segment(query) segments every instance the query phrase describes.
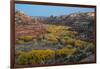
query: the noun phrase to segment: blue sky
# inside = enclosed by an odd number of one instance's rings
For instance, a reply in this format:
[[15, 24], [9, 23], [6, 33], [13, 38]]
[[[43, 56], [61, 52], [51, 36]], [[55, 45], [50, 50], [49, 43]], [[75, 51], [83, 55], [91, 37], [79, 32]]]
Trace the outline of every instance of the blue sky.
[[93, 12], [96, 10], [93, 8], [89, 8], [75, 7], [71, 7], [57, 6], [53, 6], [41, 5], [37, 5], [23, 4], [15, 4], [15, 9], [23, 11], [25, 13], [30, 16], [49, 16], [53, 15], [56, 16], [65, 15], [73, 13], [84, 12]]

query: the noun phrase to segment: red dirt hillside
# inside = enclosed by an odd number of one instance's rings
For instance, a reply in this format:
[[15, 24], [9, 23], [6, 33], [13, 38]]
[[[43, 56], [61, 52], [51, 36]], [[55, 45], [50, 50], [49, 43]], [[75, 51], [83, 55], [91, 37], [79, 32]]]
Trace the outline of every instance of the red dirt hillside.
[[18, 38], [18, 36], [28, 36], [26, 35], [31, 36], [35, 37], [40, 35], [38, 34], [41, 34], [47, 31], [45, 29], [43, 26], [44, 26], [42, 22], [36, 19], [34, 19], [30, 16], [28, 16], [25, 14], [21, 12], [17, 11], [15, 14], [15, 29], [16, 33], [15, 31], [16, 36], [15, 34], [16, 38]]

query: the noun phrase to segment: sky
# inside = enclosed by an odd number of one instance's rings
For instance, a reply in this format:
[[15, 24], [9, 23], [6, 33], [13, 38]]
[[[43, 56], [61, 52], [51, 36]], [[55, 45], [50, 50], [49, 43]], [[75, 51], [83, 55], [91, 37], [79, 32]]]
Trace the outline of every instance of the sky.
[[89, 8], [77, 7], [73, 7], [65, 6], [67, 7], [63, 6], [55, 6], [41, 5], [37, 5], [23, 4], [15, 4], [15, 9], [19, 10], [30, 16], [49, 16], [53, 15], [54, 16], [67, 15], [72, 13], [85, 12], [93, 12], [96, 10], [93, 8]]

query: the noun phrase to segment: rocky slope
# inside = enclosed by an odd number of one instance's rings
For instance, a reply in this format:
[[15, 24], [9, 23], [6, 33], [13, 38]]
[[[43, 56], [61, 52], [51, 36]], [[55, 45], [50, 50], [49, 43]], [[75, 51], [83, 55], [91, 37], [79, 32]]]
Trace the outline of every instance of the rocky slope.
[[85, 13], [75, 13], [67, 15], [59, 16], [50, 16], [46, 21], [46, 23], [53, 24], [59, 25], [57, 24], [66, 25], [72, 27], [72, 30], [80, 32], [79, 33], [79, 34], [77, 38], [82, 38], [80, 39], [92, 41], [94, 39], [93, 35], [94, 33], [93, 32], [94, 22], [95, 24], [94, 20], [95, 14], [94, 12], [87, 12]]
[[[28, 30], [26, 29], [26, 31], [26, 32], [24, 31], [24, 33], [22, 34], [26, 35], [24, 34], [29, 34], [29, 32], [30, 30], [30, 36], [32, 31], [32, 33], [33, 33], [32, 29], [34, 28], [37, 29], [33, 32], [36, 32], [36, 30], [42, 33], [44, 29], [43, 24], [49, 24], [62, 25], [69, 26], [73, 28], [70, 30], [76, 31], [80, 34], [75, 38], [79, 39], [79, 38], [83, 40], [93, 41], [94, 37], [93, 36], [94, 34], [93, 29], [94, 23], [94, 19], [95, 13], [93, 12], [79, 13], [75, 13], [67, 15], [57, 16], [43, 17], [41, 17], [37, 16], [39, 17], [32, 16], [34, 17], [28, 16], [25, 14], [21, 12], [17, 11], [16, 10], [15, 17], [15, 21], [16, 27], [19, 27], [15, 29], [17, 30], [15, 31], [18, 31], [19, 34], [17, 34], [20, 35], [21, 32], [19, 33], [19, 31], [22, 31], [25, 30], [25, 27], [26, 28], [29, 28], [29, 30]], [[24, 26], [27, 25], [27, 27]], [[23, 25], [23, 29], [22, 27]], [[21, 29], [18, 29], [19, 28]]]
[[24, 13], [19, 11], [16, 11], [15, 14], [15, 29], [16, 33], [15, 31], [16, 38], [19, 36], [28, 36], [26, 35], [36, 37], [40, 34], [44, 32], [45, 32], [45, 28], [42, 26], [44, 26], [42, 22], [43, 21], [36, 20], [38, 19], [33, 19], [33, 17], [28, 16]]

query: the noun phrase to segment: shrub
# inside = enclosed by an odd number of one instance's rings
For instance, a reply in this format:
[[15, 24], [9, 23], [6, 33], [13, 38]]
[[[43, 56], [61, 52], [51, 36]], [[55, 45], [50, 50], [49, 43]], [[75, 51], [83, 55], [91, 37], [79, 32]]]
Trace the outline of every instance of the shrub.
[[66, 39], [67, 44], [69, 44], [73, 45], [75, 41], [76, 40], [71, 38], [67, 40]]
[[17, 61], [18, 59], [18, 64], [22, 65], [25, 64], [37, 64], [46, 63], [47, 61], [55, 58], [55, 51], [53, 50], [48, 49], [46, 50], [33, 50], [29, 52], [18, 52], [16, 55]]
[[73, 31], [66, 31], [66, 35], [73, 38], [74, 37], [78, 34], [77, 32]]
[[26, 43], [22, 40], [16, 40], [16, 44], [23, 44]]
[[57, 43], [57, 39], [58, 37], [53, 34], [45, 34], [45, 40], [47, 40], [47, 43], [52, 44], [53, 44]]
[[66, 35], [65, 34], [63, 38], [66, 40], [70, 39], [70, 37]]
[[80, 47], [78, 48], [82, 48], [84, 46], [84, 42], [80, 40], [76, 40], [75, 42], [75, 46]]
[[89, 43], [84, 50], [86, 52], [90, 52], [94, 53], [94, 49], [95, 47], [93, 43]]
[[[17, 53], [16, 57], [18, 61], [18, 64], [22, 65], [25, 64], [23, 65], [28, 64], [47, 64], [50, 62], [48, 61], [55, 60], [55, 58], [58, 58], [59, 60], [62, 59], [62, 60], [69, 55], [73, 55], [76, 51], [76, 49], [74, 48], [62, 48], [64, 49], [54, 50], [47, 49], [45, 50], [33, 50], [29, 52], [21, 52]], [[60, 57], [57, 57], [58, 54]], [[56, 56], [55, 57], [55, 55], [56, 55]]]
[[30, 41], [34, 38], [31, 36], [21, 36], [17, 39], [22, 40], [23, 40], [27, 42], [28, 41]]
[[66, 46], [68, 49], [72, 49], [74, 47], [72, 45], [68, 45]]
[[27, 53], [23, 52], [22, 51], [18, 57], [18, 64], [23, 65], [24, 64], [28, 64], [28, 57]]
[[73, 48], [70, 49], [68, 48], [64, 48], [59, 50], [58, 49], [57, 54], [61, 56], [62, 55], [71, 55], [77, 50]]
[[55, 52], [52, 50], [46, 49], [48, 50], [33, 50], [31, 51], [32, 55], [36, 57], [38, 60], [50, 59], [50, 58], [54, 57]]

